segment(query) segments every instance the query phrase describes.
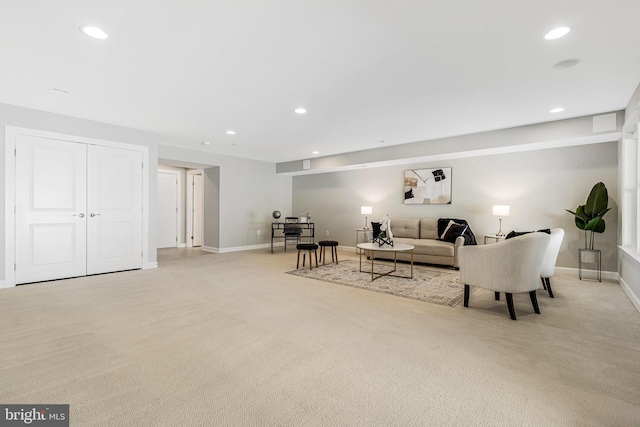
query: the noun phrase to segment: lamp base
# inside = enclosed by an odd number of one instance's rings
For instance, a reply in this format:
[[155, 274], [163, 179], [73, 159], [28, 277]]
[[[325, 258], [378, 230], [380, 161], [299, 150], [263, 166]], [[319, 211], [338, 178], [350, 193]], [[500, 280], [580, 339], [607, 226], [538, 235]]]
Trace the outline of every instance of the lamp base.
[[504, 218], [500, 217], [499, 220], [500, 221], [500, 225], [498, 233], [496, 233], [496, 236], [505, 236], [505, 235], [502, 230], [501, 227], [502, 223], [502, 219]]
[[365, 220], [363, 228], [363, 230], [369, 230], [369, 227], [367, 225], [367, 220], [368, 216], [365, 215]]

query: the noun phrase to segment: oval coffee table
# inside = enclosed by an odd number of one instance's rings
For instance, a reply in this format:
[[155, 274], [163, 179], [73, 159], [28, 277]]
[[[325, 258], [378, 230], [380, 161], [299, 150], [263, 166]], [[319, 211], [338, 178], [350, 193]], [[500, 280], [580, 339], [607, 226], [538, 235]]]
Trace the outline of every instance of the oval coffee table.
[[[359, 243], [356, 248], [361, 249], [360, 254], [360, 272], [370, 273], [362, 269], [362, 255], [365, 250], [371, 251], [371, 273], [372, 281], [383, 276], [389, 276], [413, 279], [413, 254], [414, 246], [406, 244], [396, 244], [392, 246], [385, 245], [380, 246], [376, 243]], [[375, 252], [394, 252], [394, 261], [393, 270], [385, 273], [375, 273], [374, 268]], [[397, 252], [410, 252], [411, 258], [410, 264], [411, 266], [411, 275], [409, 276], [392, 275], [396, 270], [397, 262]]]

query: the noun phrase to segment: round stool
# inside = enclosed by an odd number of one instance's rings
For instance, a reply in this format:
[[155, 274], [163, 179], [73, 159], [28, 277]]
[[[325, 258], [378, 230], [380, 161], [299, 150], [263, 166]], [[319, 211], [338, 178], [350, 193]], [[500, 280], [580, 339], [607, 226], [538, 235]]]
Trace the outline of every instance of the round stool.
[[[326, 247], [330, 247], [332, 259], [332, 262], [338, 263], [338, 258], [337, 251], [338, 241], [331, 241], [325, 240], [318, 243], [320, 247], [320, 259], [324, 266], [326, 259]], [[334, 258], [335, 255], [335, 260]]]
[[[305, 251], [309, 251], [310, 259], [310, 269], [312, 269], [312, 264], [313, 264], [311, 256], [313, 251], [315, 255], [316, 267], [318, 267], [318, 258], [317, 253], [318, 245], [311, 243], [300, 243], [296, 245], [298, 251], [297, 258], [297, 264], [296, 269], [300, 268], [299, 267], [299, 260], [301, 251]], [[303, 252], [303, 268], [305, 264], [305, 253]]]

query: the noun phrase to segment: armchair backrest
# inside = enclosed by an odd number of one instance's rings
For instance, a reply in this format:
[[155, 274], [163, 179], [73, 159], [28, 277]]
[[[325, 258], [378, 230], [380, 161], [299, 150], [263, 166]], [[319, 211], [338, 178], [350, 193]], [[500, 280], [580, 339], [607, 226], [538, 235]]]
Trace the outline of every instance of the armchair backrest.
[[538, 288], [540, 283], [540, 275], [543, 259], [551, 236], [545, 233], [531, 233], [519, 237], [488, 245], [472, 246], [464, 246], [460, 248], [458, 253], [459, 257], [461, 278], [462, 283], [500, 292], [516, 293], [521, 292], [529, 292]]
[[541, 277], [545, 278], [549, 278], [553, 276], [555, 271], [555, 267], [560, 248], [564, 237], [565, 231], [561, 228], [551, 229], [549, 245], [547, 247], [543, 261], [541, 272]]

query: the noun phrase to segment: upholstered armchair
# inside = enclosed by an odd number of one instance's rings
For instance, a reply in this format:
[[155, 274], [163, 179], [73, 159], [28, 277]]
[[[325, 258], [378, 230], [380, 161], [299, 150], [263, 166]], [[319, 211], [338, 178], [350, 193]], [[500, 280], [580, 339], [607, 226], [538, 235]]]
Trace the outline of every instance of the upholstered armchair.
[[544, 256], [551, 237], [545, 233], [531, 233], [493, 244], [476, 246], [464, 246], [459, 249], [460, 277], [464, 287], [464, 306], [469, 307], [470, 285], [495, 291], [496, 300], [499, 300], [499, 292], [505, 292], [509, 313], [512, 320], [516, 320], [513, 298], [514, 293], [528, 292], [535, 312], [540, 313], [537, 301], [536, 291], [539, 287]]
[[555, 274], [555, 267], [557, 259], [564, 236], [565, 232], [562, 228], [555, 228], [550, 230], [550, 240], [543, 261], [541, 272], [541, 278], [543, 286], [548, 292], [550, 297], [554, 298], [551, 286], [550, 279]]

